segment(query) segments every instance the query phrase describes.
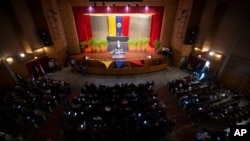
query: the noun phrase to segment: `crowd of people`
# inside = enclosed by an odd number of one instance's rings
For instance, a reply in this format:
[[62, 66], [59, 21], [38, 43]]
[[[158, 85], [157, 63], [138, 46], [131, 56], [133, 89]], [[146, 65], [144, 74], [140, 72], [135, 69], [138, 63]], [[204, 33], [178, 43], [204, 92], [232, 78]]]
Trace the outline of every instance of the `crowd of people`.
[[[250, 118], [250, 103], [240, 104], [241, 97], [236, 93], [224, 88], [220, 85], [219, 85], [208, 79], [199, 80], [194, 75], [190, 75], [180, 79], [176, 79], [168, 82], [167, 86], [169, 90], [176, 98], [183, 110], [192, 121], [196, 124], [202, 124], [202, 122], [209, 122], [213, 124], [213, 122], [220, 123], [212, 126], [220, 126], [225, 129], [230, 127], [230, 125], [234, 125]], [[203, 134], [204, 130], [197, 132], [197, 141], [204, 137]], [[212, 138], [215, 136], [209, 136], [205, 138]], [[222, 139], [222, 137], [219, 138]]]
[[168, 119], [166, 115], [165, 106], [158, 98], [158, 94], [154, 93], [152, 89], [154, 85], [154, 82], [147, 82], [138, 85], [132, 84], [127, 84], [108, 86], [102, 84], [98, 85], [91, 83], [86, 83], [80, 91], [78, 96], [72, 99], [73, 103], [70, 110], [66, 109], [63, 122], [62, 122], [65, 138], [83, 138], [86, 140], [133, 140], [146, 138], [150, 136], [160, 136], [172, 131], [175, 124], [175, 122]]
[[42, 78], [40, 79], [35, 79], [29, 82], [21, 84], [16, 86], [13, 91], [10, 92], [5, 95], [2, 95], [0, 105], [0, 125], [1, 139], [6, 140], [12, 140], [14, 139], [19, 140], [28, 139], [44, 122], [49, 114], [53, 111], [56, 106], [61, 100], [62, 96], [70, 93], [71, 89], [69, 84], [63, 81], [59, 81], [48, 79]]

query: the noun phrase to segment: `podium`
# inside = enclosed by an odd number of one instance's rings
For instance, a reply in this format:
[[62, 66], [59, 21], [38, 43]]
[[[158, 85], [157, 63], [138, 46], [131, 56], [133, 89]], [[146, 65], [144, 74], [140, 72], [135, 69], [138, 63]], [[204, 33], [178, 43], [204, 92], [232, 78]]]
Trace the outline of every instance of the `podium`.
[[124, 51], [128, 51], [128, 42], [129, 38], [126, 36], [109, 36], [107, 37], [108, 45], [108, 51], [110, 51], [114, 50], [117, 46], [117, 42], [118, 40], [120, 41], [120, 45], [123, 50]]

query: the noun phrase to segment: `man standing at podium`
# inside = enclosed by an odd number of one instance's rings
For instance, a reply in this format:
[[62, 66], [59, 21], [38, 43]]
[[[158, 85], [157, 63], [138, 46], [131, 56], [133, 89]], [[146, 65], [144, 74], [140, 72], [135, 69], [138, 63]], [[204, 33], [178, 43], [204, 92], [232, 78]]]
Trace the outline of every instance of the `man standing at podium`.
[[111, 50], [111, 54], [124, 54], [124, 52], [120, 45], [120, 41], [118, 39], [116, 48], [112, 51]]

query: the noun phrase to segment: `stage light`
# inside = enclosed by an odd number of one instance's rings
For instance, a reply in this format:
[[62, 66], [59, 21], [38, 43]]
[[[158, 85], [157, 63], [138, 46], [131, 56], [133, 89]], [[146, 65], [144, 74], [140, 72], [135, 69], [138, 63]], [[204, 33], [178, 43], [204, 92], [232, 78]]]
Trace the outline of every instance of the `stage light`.
[[92, 11], [93, 7], [92, 9], [92, 6], [89, 6], [88, 10], [91, 11]]
[[146, 4], [145, 9], [146, 10], [148, 10], [148, 6]]
[[110, 7], [108, 5], [107, 7], [107, 11], [110, 11]]
[[126, 7], [126, 11], [128, 11], [129, 7], [127, 5]]

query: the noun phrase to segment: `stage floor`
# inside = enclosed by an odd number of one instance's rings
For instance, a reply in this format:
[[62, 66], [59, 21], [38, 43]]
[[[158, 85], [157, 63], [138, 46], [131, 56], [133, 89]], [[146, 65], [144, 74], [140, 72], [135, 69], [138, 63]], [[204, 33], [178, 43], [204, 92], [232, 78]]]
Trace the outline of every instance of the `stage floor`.
[[[139, 60], [148, 59], [148, 56], [152, 55], [152, 58], [159, 58], [163, 56], [164, 55], [158, 54], [157, 54], [156, 50], [155, 52], [155, 48], [149, 47], [145, 50], [147, 51], [129, 51], [125, 52], [125, 59], [123, 60]], [[90, 48], [86, 48], [84, 53], [79, 54], [75, 55], [71, 55], [67, 58], [82, 59], [83, 56], [87, 56], [90, 60], [113, 60], [112, 57], [112, 55], [110, 51], [95, 52], [91, 52]]]

